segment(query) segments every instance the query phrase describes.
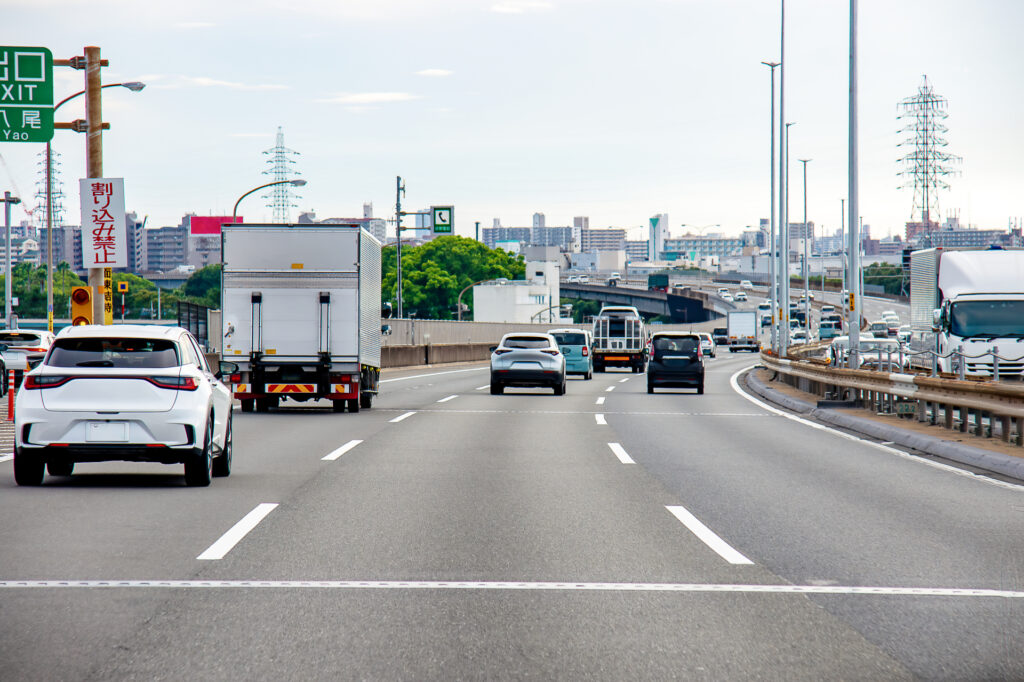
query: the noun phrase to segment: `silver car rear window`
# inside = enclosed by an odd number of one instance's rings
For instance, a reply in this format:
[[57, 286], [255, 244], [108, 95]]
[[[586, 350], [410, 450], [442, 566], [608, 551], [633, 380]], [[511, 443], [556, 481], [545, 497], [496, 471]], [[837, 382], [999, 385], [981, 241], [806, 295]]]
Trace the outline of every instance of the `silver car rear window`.
[[20, 346], [37, 346], [41, 341], [41, 336], [38, 334], [22, 332], [0, 332], [0, 343], [13, 347]]
[[545, 339], [541, 339], [534, 337], [511, 337], [506, 339], [503, 345], [507, 348], [530, 349], [541, 349], [550, 347], [550, 342]]
[[47, 366], [68, 367], [146, 368], [167, 368], [181, 366], [176, 345], [173, 341], [165, 339], [109, 338], [74, 338], [72, 339], [59, 339], [54, 343], [46, 362]]

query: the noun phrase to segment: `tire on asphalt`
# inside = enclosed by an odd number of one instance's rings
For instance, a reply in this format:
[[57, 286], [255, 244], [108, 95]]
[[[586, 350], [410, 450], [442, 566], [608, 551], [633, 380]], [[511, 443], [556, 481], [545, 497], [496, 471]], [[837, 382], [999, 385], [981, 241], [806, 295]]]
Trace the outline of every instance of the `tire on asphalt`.
[[361, 408], [365, 409], [369, 409], [372, 407], [373, 395], [372, 393], [362, 392], [364, 393], [360, 393], [359, 400], [359, 404]]
[[194, 487], [202, 487], [209, 486], [212, 480], [212, 472], [213, 462], [212, 451], [213, 429], [213, 414], [211, 413], [208, 418], [204, 431], [204, 438], [202, 447], [186, 460], [184, 464], [185, 481], [187, 486]]
[[504, 388], [501, 383], [496, 381], [492, 381], [490, 385], [490, 391], [491, 395], [499, 395], [503, 394]]
[[332, 411], [335, 413], [340, 413], [345, 411], [346, 401], [345, 399], [333, 399], [332, 402]]
[[36, 486], [41, 485], [44, 476], [45, 464], [42, 460], [36, 457], [27, 457], [23, 454], [15, 447], [14, 452], [14, 475], [16, 483], [20, 486]]
[[349, 413], [358, 413], [360, 410], [360, 403], [358, 399], [347, 399], [347, 406]]
[[232, 418], [229, 414], [224, 443], [221, 454], [213, 460], [212, 473], [213, 477], [225, 477], [229, 476], [231, 472], [233, 453], [233, 431]]
[[255, 408], [255, 399], [241, 399], [241, 411], [244, 413], [250, 413], [254, 412]]

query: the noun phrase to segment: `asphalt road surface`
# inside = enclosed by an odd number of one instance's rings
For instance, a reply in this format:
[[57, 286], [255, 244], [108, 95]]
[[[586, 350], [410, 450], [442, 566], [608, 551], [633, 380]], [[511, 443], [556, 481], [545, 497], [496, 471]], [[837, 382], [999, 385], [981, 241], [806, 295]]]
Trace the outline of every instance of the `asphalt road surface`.
[[983, 478], [796, 420], [740, 395], [734, 377], [756, 357], [726, 353], [709, 362], [706, 395], [684, 390], [647, 394], [643, 375], [613, 372], [570, 381], [566, 397], [527, 388], [490, 396], [485, 366], [390, 371], [374, 409], [351, 415], [297, 405], [269, 414], [235, 414], [235, 472], [205, 489], [185, 488], [179, 467], [117, 463], [80, 465], [72, 478], [48, 478], [40, 488], [16, 488], [9, 461], [0, 464], [0, 680], [262, 679], [957, 679], [1024, 679], [1024, 487]]

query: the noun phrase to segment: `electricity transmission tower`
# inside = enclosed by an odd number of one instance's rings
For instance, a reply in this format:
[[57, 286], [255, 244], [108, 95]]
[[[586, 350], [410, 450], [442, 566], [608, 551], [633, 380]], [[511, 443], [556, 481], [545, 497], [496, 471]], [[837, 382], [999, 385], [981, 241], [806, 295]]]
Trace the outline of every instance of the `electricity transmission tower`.
[[898, 119], [905, 123], [900, 132], [905, 138], [896, 146], [911, 148], [899, 161], [901, 169], [897, 174], [904, 180], [899, 189], [913, 188], [912, 217], [920, 210], [922, 231], [931, 231], [933, 209], [937, 217], [939, 207], [938, 192], [950, 188], [945, 178], [955, 173], [953, 166], [962, 159], [945, 151], [948, 143], [943, 135], [949, 131], [944, 122], [948, 116], [946, 98], [935, 94], [925, 75], [916, 95], [905, 98], [898, 105]]
[[[262, 173], [266, 175], [270, 175], [275, 182], [287, 181], [300, 174], [292, 168], [295, 163], [294, 156], [301, 154], [284, 146], [284, 137], [282, 128], [278, 126], [275, 146], [262, 153], [270, 157], [265, 161], [270, 167]], [[294, 186], [290, 184], [277, 184], [270, 188], [262, 197], [271, 201], [266, 206], [273, 209], [273, 215], [272, 222], [277, 223], [288, 223], [290, 216], [290, 208], [298, 206], [293, 200], [302, 197], [294, 192]]]
[[[53, 226], [65, 225], [66, 211], [64, 204], [65, 195], [63, 189], [63, 183], [60, 178], [61, 156], [58, 152], [50, 150], [50, 173], [52, 216]], [[39, 161], [37, 165], [39, 169], [35, 196], [36, 204], [32, 211], [32, 216], [37, 226], [45, 228], [47, 223], [47, 169], [46, 150], [39, 152]]]

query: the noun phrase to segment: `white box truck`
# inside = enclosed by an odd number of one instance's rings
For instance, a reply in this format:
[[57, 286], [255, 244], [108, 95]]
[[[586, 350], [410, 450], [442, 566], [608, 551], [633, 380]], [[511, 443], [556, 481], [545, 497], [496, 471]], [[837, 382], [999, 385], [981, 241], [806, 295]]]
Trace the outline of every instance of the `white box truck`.
[[234, 381], [234, 397], [241, 401], [242, 412], [267, 411], [286, 398], [302, 402], [321, 399], [331, 400], [334, 411], [368, 409], [378, 391], [381, 360], [381, 243], [357, 225], [331, 225], [231, 224], [222, 229], [222, 357], [239, 364], [240, 370]]
[[[913, 349], [938, 351], [940, 371], [959, 373], [960, 348], [965, 361], [964, 374], [971, 376], [992, 376], [994, 372], [994, 354], [1000, 355], [999, 372], [1001, 377], [1024, 377], [1024, 250], [931, 248], [912, 252], [910, 266], [910, 305]], [[917, 364], [931, 364], [918, 359]]]
[[635, 307], [627, 306], [604, 306], [594, 320], [593, 333], [593, 359], [594, 371], [603, 372], [608, 366], [621, 366], [630, 367], [634, 373], [643, 373], [646, 365], [647, 339], [643, 319]]
[[759, 351], [759, 344], [757, 338], [758, 327], [756, 311], [728, 311], [727, 316], [727, 332], [730, 353], [734, 353], [741, 350]]

